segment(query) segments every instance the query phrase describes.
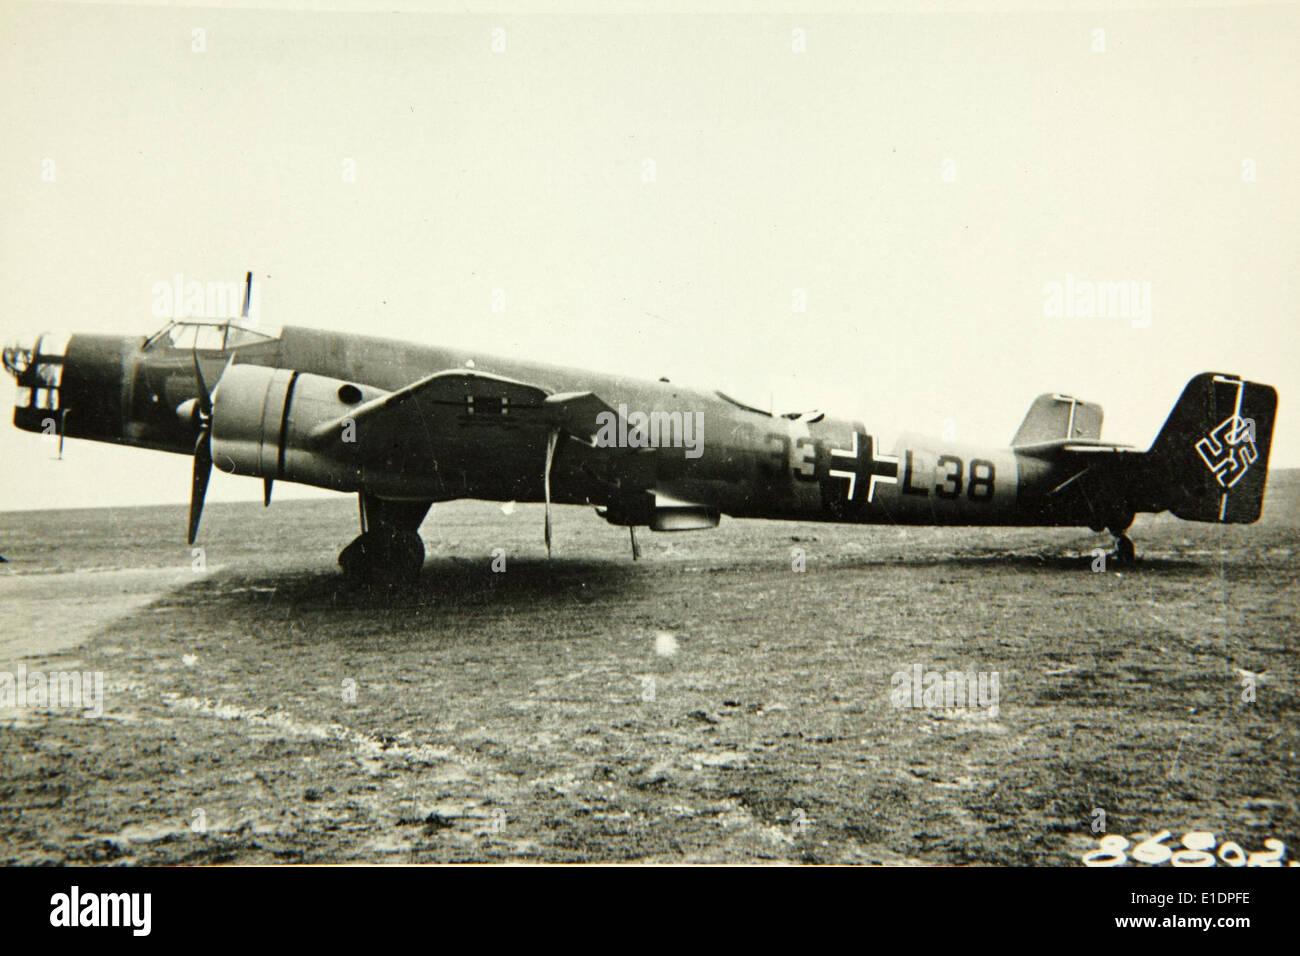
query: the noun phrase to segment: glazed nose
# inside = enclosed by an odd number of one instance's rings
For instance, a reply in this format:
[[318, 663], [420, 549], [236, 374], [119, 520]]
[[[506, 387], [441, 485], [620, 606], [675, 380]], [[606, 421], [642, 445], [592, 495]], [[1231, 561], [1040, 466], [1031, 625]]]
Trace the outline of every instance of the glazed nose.
[[10, 342], [4, 347], [0, 357], [6, 370], [17, 379], [21, 378], [31, 366], [37, 340], [37, 336], [28, 336]]

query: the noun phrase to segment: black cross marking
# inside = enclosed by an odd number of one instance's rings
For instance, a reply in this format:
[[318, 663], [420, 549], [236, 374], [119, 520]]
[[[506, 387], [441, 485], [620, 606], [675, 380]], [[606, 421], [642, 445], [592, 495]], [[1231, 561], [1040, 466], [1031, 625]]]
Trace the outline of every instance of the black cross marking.
[[852, 501], [861, 499], [862, 484], [866, 485], [865, 501], [870, 502], [874, 501], [875, 486], [879, 482], [898, 484], [899, 460], [897, 456], [877, 455], [873, 437], [861, 430], [855, 429], [851, 449], [830, 448], [831, 464], [845, 464], [845, 469], [833, 468], [827, 473], [833, 478], [847, 478], [846, 499]]

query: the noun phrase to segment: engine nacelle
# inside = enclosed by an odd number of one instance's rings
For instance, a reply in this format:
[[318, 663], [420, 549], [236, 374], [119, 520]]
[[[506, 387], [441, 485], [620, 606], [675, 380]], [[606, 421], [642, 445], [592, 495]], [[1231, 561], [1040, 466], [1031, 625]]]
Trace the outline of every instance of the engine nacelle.
[[356, 463], [338, 460], [311, 449], [309, 441], [311, 429], [344, 416], [350, 408], [387, 393], [381, 390], [308, 373], [251, 365], [233, 365], [226, 369], [213, 393], [212, 446], [214, 465], [227, 473], [299, 482], [343, 491], [355, 491], [361, 487], [361, 472]]

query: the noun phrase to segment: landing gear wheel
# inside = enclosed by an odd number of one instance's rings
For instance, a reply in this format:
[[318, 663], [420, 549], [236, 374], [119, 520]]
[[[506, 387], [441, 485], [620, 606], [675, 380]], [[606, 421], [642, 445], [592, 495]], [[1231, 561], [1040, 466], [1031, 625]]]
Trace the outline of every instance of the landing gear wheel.
[[1124, 513], [1113, 513], [1106, 529], [1114, 536], [1114, 551], [1111, 556], [1115, 564], [1119, 566], [1131, 566], [1136, 563], [1136, 552], [1133, 542], [1125, 533], [1133, 523], [1134, 515], [1131, 511]]
[[416, 581], [422, 568], [425, 554], [422, 540], [417, 533], [385, 524], [375, 526], [360, 535], [340, 553], [338, 561], [346, 579], [356, 585], [375, 588], [389, 588], [409, 585]]

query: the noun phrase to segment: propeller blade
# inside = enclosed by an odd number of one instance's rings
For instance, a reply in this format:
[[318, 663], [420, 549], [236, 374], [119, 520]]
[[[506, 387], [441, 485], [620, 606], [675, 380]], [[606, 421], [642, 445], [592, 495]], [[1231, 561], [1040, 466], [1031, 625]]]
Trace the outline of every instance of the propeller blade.
[[192, 352], [193, 365], [198, 389], [197, 401], [203, 419], [210, 419], [212, 410], [211, 397], [203, 377], [197, 354], [196, 347]]
[[58, 443], [58, 459], [62, 461], [66, 425], [67, 409], [63, 409], [60, 413], [60, 419]]
[[212, 462], [210, 434], [206, 428], [201, 431], [195, 443], [189, 519], [188, 543], [192, 545], [195, 541], [211, 472]]
[[[197, 388], [198, 432], [195, 445], [189, 520], [188, 544], [193, 544], [196, 537], [213, 463], [211, 441], [213, 406], [212, 397], [207, 388], [195, 348], [191, 351]], [[233, 351], [217, 383], [233, 363], [235, 357]], [[270, 487], [269, 480], [265, 489], [266, 503], [269, 504]]]
[[264, 477], [264, 507], [269, 507], [271, 501], [273, 482], [273, 478], [269, 476]]
[[558, 429], [551, 429], [548, 435], [548, 440], [544, 473], [545, 515], [544, 536], [548, 554], [548, 559], [551, 555], [552, 541], [551, 501], [550, 482], [550, 474], [555, 450], [559, 435]]
[[629, 525], [629, 530], [631, 542], [633, 558], [634, 561], [639, 559], [641, 555], [641, 551], [636, 538], [635, 530], [635, 526]]
[[241, 314], [241, 318], [248, 319], [249, 315], [251, 299], [251, 295], [252, 271], [246, 273], [246, 282], [244, 299]]

